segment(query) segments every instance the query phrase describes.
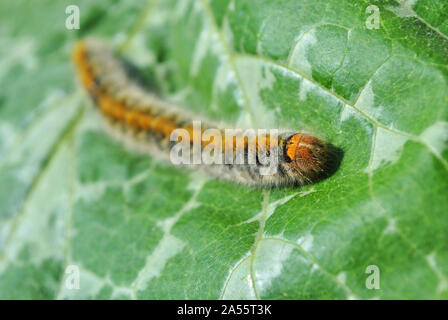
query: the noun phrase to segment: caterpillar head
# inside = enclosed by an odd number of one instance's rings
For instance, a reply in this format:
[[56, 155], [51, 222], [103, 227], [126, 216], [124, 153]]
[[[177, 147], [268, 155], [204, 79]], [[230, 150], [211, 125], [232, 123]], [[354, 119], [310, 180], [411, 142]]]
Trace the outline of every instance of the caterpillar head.
[[305, 184], [315, 182], [317, 181], [325, 175], [328, 168], [329, 154], [329, 145], [317, 138], [307, 134], [301, 133], [296, 133], [286, 138], [283, 148], [284, 155], [283, 170], [290, 178], [295, 180], [300, 184]]

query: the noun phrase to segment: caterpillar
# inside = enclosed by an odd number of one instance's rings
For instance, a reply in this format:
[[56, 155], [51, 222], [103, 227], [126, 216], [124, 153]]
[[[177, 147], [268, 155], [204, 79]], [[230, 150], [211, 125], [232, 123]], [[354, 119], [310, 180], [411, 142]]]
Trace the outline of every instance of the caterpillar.
[[[335, 162], [334, 146], [302, 131], [279, 130], [276, 134], [266, 133], [247, 136], [241, 133], [228, 137], [224, 128], [216, 126], [210, 121], [206, 121], [198, 130], [194, 124], [194, 116], [186, 111], [166, 102], [153, 93], [138, 74], [136, 68], [116, 54], [98, 39], [88, 38], [77, 42], [73, 52], [73, 58], [80, 82], [103, 117], [114, 135], [127, 144], [154, 156], [172, 160], [173, 149], [183, 140], [183, 146], [191, 147], [186, 150], [210, 149], [215, 162], [199, 163], [192, 160], [195, 154], [188, 154], [183, 165], [202, 170], [215, 177], [257, 187], [299, 186], [316, 182], [330, 175]], [[208, 139], [197, 139], [214, 128], [214, 133], [222, 134], [222, 140], [208, 134]], [[186, 138], [178, 135], [174, 140], [172, 135], [179, 129], [186, 134]], [[217, 153], [224, 148], [226, 152]]]

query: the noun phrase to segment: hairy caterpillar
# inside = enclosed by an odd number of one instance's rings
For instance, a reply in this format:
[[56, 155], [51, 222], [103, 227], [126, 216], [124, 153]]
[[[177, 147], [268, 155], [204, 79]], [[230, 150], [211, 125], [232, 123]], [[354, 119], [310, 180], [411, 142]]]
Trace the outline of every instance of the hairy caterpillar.
[[[190, 139], [186, 142], [195, 148], [193, 117], [180, 109], [165, 102], [152, 93], [137, 76], [132, 66], [118, 57], [100, 41], [93, 39], [86, 39], [78, 42], [75, 47], [73, 57], [81, 82], [100, 112], [107, 120], [116, 136], [141, 150], [169, 159], [170, 152], [176, 143], [170, 137], [176, 129], [181, 129], [190, 134]], [[234, 152], [230, 160], [236, 160], [237, 153], [243, 157], [243, 161], [228, 161], [224, 152], [218, 156], [220, 163], [198, 164], [189, 164], [190, 167], [203, 169], [213, 176], [249, 185], [262, 187], [277, 186], [295, 186], [313, 183], [329, 175], [335, 167], [335, 147], [307, 133], [292, 131], [281, 131], [276, 135], [262, 135], [226, 138], [220, 140], [209, 138], [198, 142], [202, 147], [213, 146], [230, 147]], [[200, 128], [200, 136], [212, 127], [224, 134], [224, 129], [215, 127], [209, 122]], [[275, 162], [273, 171], [267, 174], [263, 171], [268, 166], [266, 161], [270, 156]], [[253, 162], [249, 161], [250, 150], [254, 151]]]

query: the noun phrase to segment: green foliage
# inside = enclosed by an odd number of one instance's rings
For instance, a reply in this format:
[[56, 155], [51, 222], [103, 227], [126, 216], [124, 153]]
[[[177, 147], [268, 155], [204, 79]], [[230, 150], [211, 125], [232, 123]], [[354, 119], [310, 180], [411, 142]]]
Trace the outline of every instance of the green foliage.
[[[404, 1], [318, 0], [166, 0], [144, 4], [139, 1], [76, 1], [81, 13], [81, 30], [65, 29], [65, 7], [75, 1], [34, 1], [2, 1], [0, 5], [0, 248], [0, 298], [153, 298], [208, 298], [329, 299], [364, 298], [448, 298], [448, 9], [444, 1], [430, 0]], [[340, 169], [329, 179], [308, 187], [264, 191], [214, 180], [129, 151], [104, 133], [94, 110], [87, 107], [86, 100], [76, 84], [70, 56], [75, 40], [87, 36], [100, 36], [122, 51], [141, 68], [148, 80], [154, 82], [162, 96], [194, 112], [230, 124], [285, 128], [309, 131], [342, 148], [345, 154]], [[380, 290], [367, 290], [365, 269], [372, 264], [380, 269]], [[66, 267], [74, 264], [80, 271], [80, 290], [70, 290], [66, 285]], [[375, 3], [381, 12], [379, 29], [366, 29], [367, 6]]]

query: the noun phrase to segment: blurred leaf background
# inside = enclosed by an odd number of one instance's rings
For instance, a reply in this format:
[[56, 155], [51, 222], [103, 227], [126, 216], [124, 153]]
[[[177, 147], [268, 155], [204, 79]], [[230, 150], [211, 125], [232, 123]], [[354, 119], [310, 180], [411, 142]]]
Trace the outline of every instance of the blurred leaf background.
[[[338, 0], [268, 0], [58, 1], [9, 1], [0, 2], [0, 298], [38, 299], [218, 299], [333, 299], [448, 298], [448, 82], [448, 2], [433, 0], [384, 1]], [[340, 169], [332, 177], [316, 185], [292, 189], [259, 190], [215, 180], [165, 164], [126, 149], [103, 132], [98, 117], [77, 84], [70, 58], [75, 40], [88, 36], [101, 37], [138, 65], [164, 98], [205, 117], [231, 124], [308, 130], [344, 149], [345, 155]], [[73, 3], [80, 8], [80, 30], [65, 29], [65, 8]], [[380, 290], [370, 290], [365, 287], [368, 265], [377, 265], [380, 271]], [[367, 7], [374, 3], [380, 11], [380, 29], [366, 29]], [[68, 288], [66, 268], [74, 265], [80, 270], [80, 289]]]

